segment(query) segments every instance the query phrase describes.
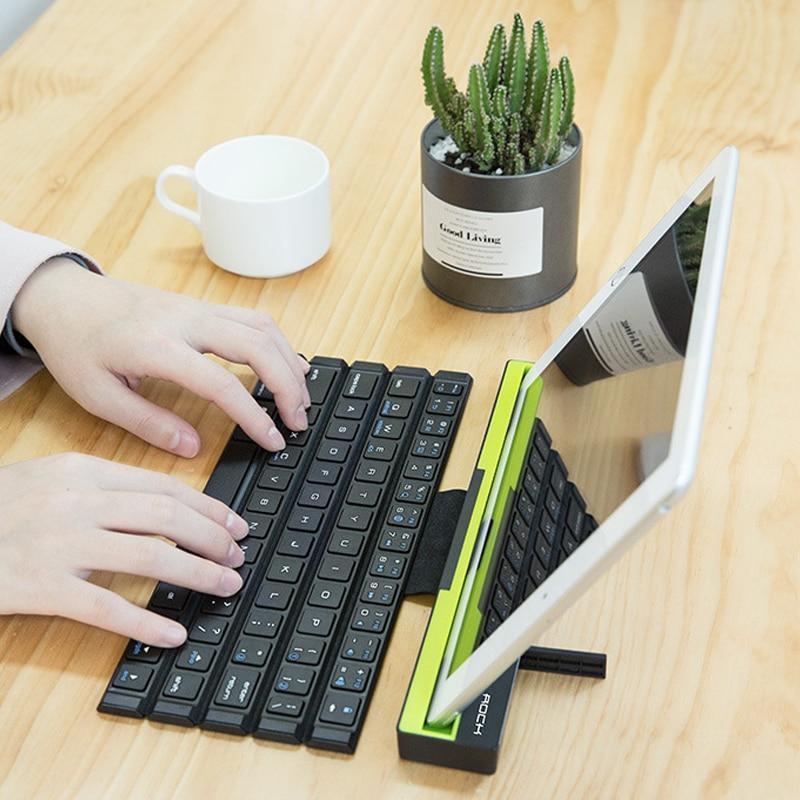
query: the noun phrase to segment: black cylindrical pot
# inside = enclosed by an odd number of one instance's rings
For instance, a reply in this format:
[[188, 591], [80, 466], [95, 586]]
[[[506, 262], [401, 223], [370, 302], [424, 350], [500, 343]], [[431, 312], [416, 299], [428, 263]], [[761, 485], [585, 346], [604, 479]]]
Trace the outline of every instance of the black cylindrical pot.
[[[626, 281], [643, 280], [645, 291], [630, 297], [619, 289], [606, 302], [600, 310], [565, 346], [556, 358], [556, 362], [563, 373], [575, 384], [583, 385], [633, 369], [645, 368], [685, 355], [693, 307], [693, 297], [686, 280], [676, 237], [676, 226], [672, 225], [641, 260], [637, 267], [626, 277]], [[618, 351], [626, 351], [629, 367], [625, 369], [600, 355], [600, 340], [616, 338]], [[634, 318], [649, 323], [649, 335], [643, 336], [635, 327]], [[620, 336], [618, 329], [623, 320], [628, 327], [629, 339]], [[654, 349], [658, 351], [658, 356], [654, 357]]]
[[483, 311], [508, 312], [528, 309], [551, 302], [569, 289], [577, 275], [577, 248], [582, 140], [578, 127], [574, 125], [566, 141], [576, 149], [563, 161], [538, 172], [519, 175], [485, 175], [462, 171], [434, 158], [428, 148], [445, 135], [437, 119], [423, 129], [421, 140], [422, 221], [423, 236], [422, 275], [428, 287], [443, 299], [460, 306]]

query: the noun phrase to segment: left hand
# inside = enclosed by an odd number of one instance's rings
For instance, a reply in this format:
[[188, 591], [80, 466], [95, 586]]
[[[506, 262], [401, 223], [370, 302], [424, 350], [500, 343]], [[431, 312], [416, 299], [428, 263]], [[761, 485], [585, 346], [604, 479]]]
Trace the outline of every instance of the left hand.
[[268, 450], [281, 450], [286, 444], [276, 426], [235, 375], [202, 355], [210, 352], [230, 361], [249, 365], [274, 395], [280, 418], [293, 431], [307, 428], [306, 408], [311, 404], [304, 377], [310, 366], [293, 350], [273, 320], [265, 313], [243, 308], [213, 304], [91, 273], [67, 258], [55, 258], [38, 268], [25, 283], [12, 305], [12, 325], [33, 344], [43, 362], [65, 391], [90, 412], [122, 427], [154, 445], [185, 457], [193, 457], [200, 449], [200, 437], [186, 420], [140, 396], [136, 391], [143, 378], [149, 376], [172, 381], [219, 406], [256, 442]]

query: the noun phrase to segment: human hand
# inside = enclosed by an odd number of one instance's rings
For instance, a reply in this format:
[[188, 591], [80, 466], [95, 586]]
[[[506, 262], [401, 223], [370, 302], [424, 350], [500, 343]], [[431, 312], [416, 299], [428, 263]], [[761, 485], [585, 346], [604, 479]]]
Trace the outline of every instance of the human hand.
[[304, 378], [309, 365], [294, 352], [272, 319], [264, 313], [248, 309], [209, 304], [188, 297], [96, 275], [67, 258], [55, 258], [35, 270], [12, 304], [12, 325], [33, 344], [43, 362], [62, 388], [87, 410], [130, 431], [150, 443], [185, 457], [193, 457], [201, 448], [197, 430], [179, 416], [143, 398], [136, 391], [145, 376], [170, 380], [219, 406], [257, 443], [271, 451], [283, 449], [285, 441], [274, 422], [250, 395], [235, 375], [202, 355], [209, 352], [236, 363], [249, 364], [274, 395], [280, 417], [289, 429], [304, 430], [307, 426], [306, 409], [311, 404]]
[[[214, 595], [229, 596], [240, 590], [243, 581], [233, 569], [242, 565], [245, 556], [235, 541], [247, 536], [248, 524], [222, 503], [190, 488], [171, 476], [71, 453], [19, 463], [0, 468], [0, 614], [22, 613], [56, 615], [78, 620], [160, 647], [176, 647], [186, 639], [186, 630], [178, 623], [132, 604], [114, 592], [85, 581], [92, 570], [108, 570], [146, 576]], [[184, 550], [173, 547], [151, 534], [160, 534], [178, 543]]]

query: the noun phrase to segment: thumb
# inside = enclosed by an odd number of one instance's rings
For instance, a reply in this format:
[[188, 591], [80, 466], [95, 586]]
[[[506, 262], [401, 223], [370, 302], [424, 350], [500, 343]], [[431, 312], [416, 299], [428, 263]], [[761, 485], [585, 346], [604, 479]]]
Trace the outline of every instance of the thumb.
[[102, 374], [95, 384], [90, 403], [83, 403], [88, 410], [100, 417], [125, 429], [151, 444], [180, 456], [190, 458], [195, 456], [200, 448], [200, 438], [195, 429], [183, 419], [170, 411], [153, 403], [141, 396], [110, 374]]

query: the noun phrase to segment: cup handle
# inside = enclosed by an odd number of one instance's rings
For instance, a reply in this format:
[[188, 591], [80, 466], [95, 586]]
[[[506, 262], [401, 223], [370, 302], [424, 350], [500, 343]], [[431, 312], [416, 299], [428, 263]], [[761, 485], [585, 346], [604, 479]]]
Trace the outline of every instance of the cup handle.
[[200, 217], [197, 211], [186, 207], [176, 202], [169, 197], [165, 188], [166, 179], [173, 176], [187, 179], [196, 191], [197, 187], [194, 170], [182, 165], [170, 165], [163, 170], [157, 178], [155, 190], [156, 196], [161, 205], [167, 210], [180, 216], [190, 221], [200, 230]]

